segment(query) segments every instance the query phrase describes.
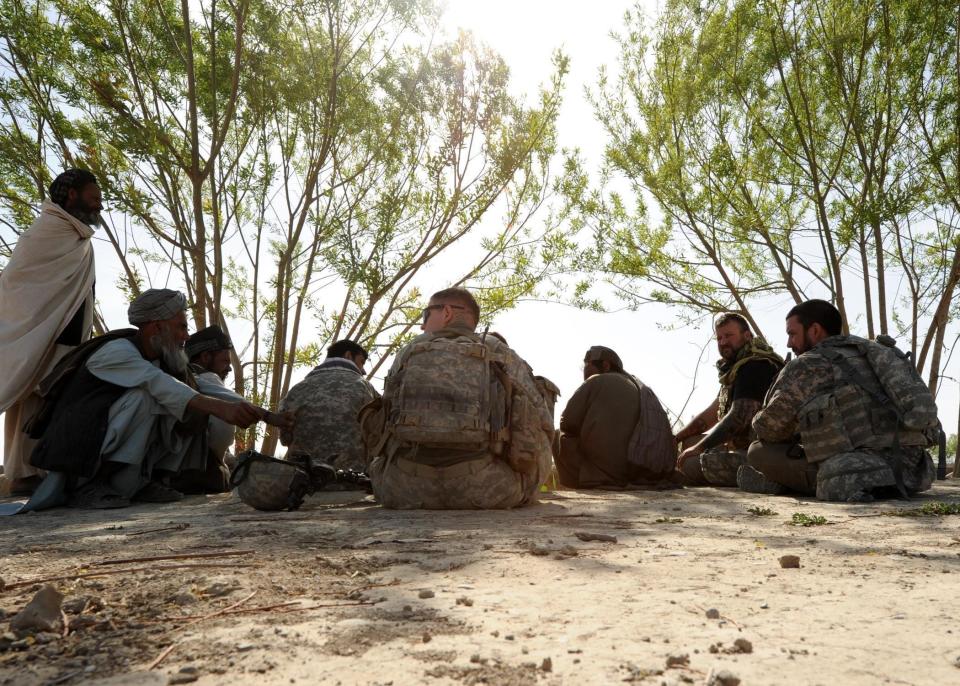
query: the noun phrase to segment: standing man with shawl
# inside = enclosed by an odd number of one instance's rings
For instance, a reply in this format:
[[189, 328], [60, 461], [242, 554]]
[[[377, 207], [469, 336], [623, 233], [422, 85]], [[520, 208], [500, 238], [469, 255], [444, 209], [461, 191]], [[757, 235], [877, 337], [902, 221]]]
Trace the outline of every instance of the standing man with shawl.
[[9, 262], [0, 274], [0, 357], [4, 365], [4, 373], [0, 379], [0, 411], [5, 415], [4, 476], [11, 494], [30, 494], [42, 480], [42, 472], [29, 464], [29, 457], [35, 444], [23, 431], [24, 425], [41, 403], [34, 389], [63, 356], [90, 337], [93, 322], [95, 269], [91, 239], [103, 208], [97, 178], [85, 169], [69, 169], [55, 178], [49, 189], [50, 197], [42, 203], [40, 214], [29, 229], [20, 236]]

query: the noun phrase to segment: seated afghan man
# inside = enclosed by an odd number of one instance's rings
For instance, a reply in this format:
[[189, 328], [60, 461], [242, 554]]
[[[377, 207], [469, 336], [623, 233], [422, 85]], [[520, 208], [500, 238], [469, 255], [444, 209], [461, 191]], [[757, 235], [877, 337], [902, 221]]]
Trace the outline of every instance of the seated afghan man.
[[583, 363], [583, 384], [574, 392], [563, 411], [560, 421], [560, 453], [557, 463], [560, 483], [570, 488], [622, 488], [634, 485], [662, 483], [672, 475], [676, 455], [669, 420], [658, 399], [651, 389], [625, 371], [620, 357], [614, 350], [603, 346], [593, 346], [586, 352]]
[[481, 308], [469, 290], [453, 287], [434, 293], [422, 314], [422, 333], [399, 351], [386, 378], [383, 398], [365, 407], [361, 414], [362, 431], [371, 461], [368, 470], [376, 499], [383, 507], [401, 509], [505, 509], [533, 503], [551, 470], [552, 419], [527, 363], [500, 339], [476, 332]]
[[[361, 473], [366, 470], [366, 454], [357, 417], [362, 407], [380, 396], [364, 376], [364, 369], [368, 356], [367, 350], [354, 341], [342, 339], [329, 346], [325, 360], [311, 371], [303, 380], [293, 386], [279, 404], [279, 412], [292, 413], [296, 418], [294, 428], [280, 431], [280, 439], [290, 457], [305, 457], [336, 469]], [[329, 484], [327, 488], [347, 488], [346, 482], [338, 485]]]
[[790, 491], [828, 501], [869, 502], [878, 497], [904, 496], [929, 489], [936, 473], [928, 450], [940, 433], [935, 400], [906, 354], [896, 348], [894, 340], [881, 334], [875, 341], [843, 334], [842, 315], [829, 301], [813, 300], [794, 306], [786, 316], [787, 345], [798, 356], [781, 371], [752, 423], [758, 440], [749, 446], [748, 464], [742, 468], [738, 479], [743, 490], [774, 495]]
[[85, 343], [63, 359], [40, 386], [45, 405], [30, 425], [31, 435], [40, 440], [30, 459], [34, 466], [50, 471], [23, 511], [65, 504], [77, 507], [104, 508], [122, 507], [136, 502], [174, 502], [183, 496], [168, 484], [182, 469], [202, 469], [206, 452], [195, 447], [205, 442], [208, 416], [214, 416], [234, 426], [247, 427], [267, 417], [267, 411], [243, 400], [233, 402], [199, 393], [182, 347], [188, 336], [185, 295], [169, 289], [149, 289], [133, 301], [128, 310], [128, 319], [137, 329], [115, 331]]
[[[190, 370], [193, 374], [198, 391], [202, 394], [232, 402], [243, 401], [242, 396], [226, 386], [224, 382], [232, 369], [231, 358], [232, 342], [219, 326], [212, 325], [194, 333], [187, 340], [183, 350], [190, 361]], [[172, 483], [175, 489], [185, 493], [219, 493], [229, 491], [229, 474], [232, 456], [230, 449], [235, 439], [235, 426], [211, 414], [208, 419], [206, 448], [207, 454], [204, 470], [183, 469]], [[196, 442], [197, 449], [203, 448]]]
[[675, 440], [680, 444], [703, 433], [708, 432], [693, 445], [682, 451], [677, 461], [677, 468], [686, 486], [738, 486], [737, 475], [739, 468], [747, 462], [747, 449], [753, 439], [751, 422], [762, 405], [766, 393], [784, 364], [783, 360], [763, 339], [754, 336], [746, 319], [741, 315], [734, 313], [723, 313], [716, 320], [714, 326], [720, 359], [717, 363], [721, 391], [713, 403], [676, 434]]

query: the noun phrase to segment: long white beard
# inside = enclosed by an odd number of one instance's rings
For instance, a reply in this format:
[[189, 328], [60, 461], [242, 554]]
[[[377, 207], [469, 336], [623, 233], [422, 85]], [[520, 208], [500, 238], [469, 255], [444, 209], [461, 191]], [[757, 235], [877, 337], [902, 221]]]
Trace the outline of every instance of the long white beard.
[[189, 360], [184, 351], [173, 342], [168, 340], [163, 336], [159, 334], [151, 337], [151, 346], [156, 350], [160, 351], [163, 364], [169, 371], [177, 375], [183, 376], [185, 374], [189, 364]]

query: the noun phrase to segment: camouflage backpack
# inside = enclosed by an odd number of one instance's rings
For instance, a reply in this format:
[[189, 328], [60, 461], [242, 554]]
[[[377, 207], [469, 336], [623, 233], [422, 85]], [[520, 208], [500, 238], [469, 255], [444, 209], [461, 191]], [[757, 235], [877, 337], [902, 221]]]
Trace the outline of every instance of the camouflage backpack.
[[[503, 401], [492, 382], [497, 378], [490, 368], [496, 361], [485, 343], [466, 336], [433, 336], [426, 340], [413, 343], [406, 353], [403, 364], [397, 372], [385, 381], [385, 394], [389, 399], [388, 421], [394, 438], [400, 443], [433, 446], [463, 445], [484, 446], [489, 442], [492, 432], [503, 428]], [[499, 404], [499, 412], [494, 413], [494, 404]]]
[[371, 455], [382, 454], [391, 455], [399, 449], [416, 446], [481, 450], [503, 457], [515, 471], [532, 474], [536, 471], [538, 446], [534, 432], [540, 429], [535, 405], [510, 379], [500, 354], [479, 335], [431, 335], [415, 342], [405, 351], [402, 366], [387, 378], [382, 402], [369, 404], [361, 410], [360, 421], [366, 444]]
[[903, 446], [929, 446], [934, 442], [939, 426], [935, 401], [906, 354], [896, 348], [893, 339], [884, 335], [873, 341], [852, 336], [837, 336], [826, 340], [811, 351], [830, 361], [834, 372], [832, 388], [827, 392], [813, 397], [799, 410], [800, 433], [807, 458], [814, 463], [835, 455], [863, 448], [878, 450], [896, 450]]

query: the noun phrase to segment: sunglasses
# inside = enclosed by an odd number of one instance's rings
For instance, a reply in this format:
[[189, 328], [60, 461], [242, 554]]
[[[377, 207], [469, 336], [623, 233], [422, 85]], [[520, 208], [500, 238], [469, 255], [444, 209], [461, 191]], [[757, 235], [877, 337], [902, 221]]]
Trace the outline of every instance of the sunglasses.
[[449, 307], [452, 309], [466, 309], [464, 306], [448, 304], [436, 304], [434, 305], [429, 305], [422, 310], [421, 314], [422, 320], [422, 324], [426, 324], [430, 315], [430, 311], [436, 309], [441, 309], [445, 307]]

